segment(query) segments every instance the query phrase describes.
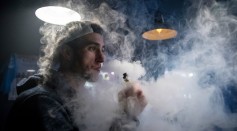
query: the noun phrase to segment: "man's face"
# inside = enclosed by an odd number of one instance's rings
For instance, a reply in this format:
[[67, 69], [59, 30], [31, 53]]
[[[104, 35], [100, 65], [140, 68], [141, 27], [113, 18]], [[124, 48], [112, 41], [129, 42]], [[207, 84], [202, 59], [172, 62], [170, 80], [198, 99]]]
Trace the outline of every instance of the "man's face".
[[103, 38], [100, 34], [96, 33], [90, 33], [80, 38], [75, 40], [75, 44], [76, 44], [75, 48], [73, 49], [74, 53], [72, 61], [71, 70], [72, 68], [73, 73], [79, 73], [80, 76], [85, 79], [91, 82], [97, 81], [98, 80], [99, 72], [100, 74], [101, 65], [104, 61], [104, 42]]

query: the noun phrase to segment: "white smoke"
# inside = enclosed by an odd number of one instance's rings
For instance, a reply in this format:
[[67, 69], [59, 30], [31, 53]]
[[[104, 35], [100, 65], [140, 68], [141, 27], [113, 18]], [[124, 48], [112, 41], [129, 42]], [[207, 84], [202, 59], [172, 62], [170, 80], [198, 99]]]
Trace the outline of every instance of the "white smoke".
[[[117, 112], [119, 110], [118, 97], [118, 92], [124, 88], [125, 88], [125, 83], [123, 79], [122, 78], [122, 74], [126, 71], [129, 75], [130, 80], [136, 80], [141, 77], [145, 73], [144, 69], [139, 62], [130, 63], [126, 61], [122, 61], [114, 60], [106, 64], [107, 65], [102, 68], [108, 72], [110, 79], [108, 80], [100, 80], [99, 82], [95, 83], [91, 83], [93, 86], [93, 88], [87, 88], [86, 91], [79, 90], [78, 93], [77, 98], [73, 99], [78, 105], [74, 111], [74, 114], [75, 120], [77, 124], [81, 130], [89, 131], [102, 130], [108, 130], [111, 125], [111, 123], [116, 116], [119, 115]], [[115, 72], [113, 73], [115, 74], [110, 74], [111, 71]]]
[[[97, 130], [104, 130], [108, 129], [113, 118], [117, 115], [114, 111], [118, 109], [117, 94], [123, 86], [122, 74], [126, 72], [131, 80], [135, 82], [139, 82], [142, 86], [149, 103], [145, 110], [140, 117], [141, 124], [137, 130], [146, 131], [144, 130], [153, 131], [161, 130], [170, 131], [193, 131], [236, 130], [237, 126], [237, 115], [233, 113], [228, 113], [222, 92], [231, 80], [237, 83], [236, 76], [236, 62], [237, 58], [236, 49], [237, 19], [228, 9], [229, 6], [211, 0], [206, 6], [204, 1], [194, 1], [192, 8], [195, 8], [195, 12], [191, 12], [194, 16], [189, 16], [190, 20], [186, 24], [187, 26], [182, 33], [183, 37], [177, 40], [174, 47], [180, 46], [176, 57], [168, 62], [173, 65], [171, 69], [166, 69], [165, 73], [156, 80], [154, 79], [145, 80], [141, 78], [149, 72], [157, 72], [157, 68], [156, 64], [158, 60], [163, 60], [166, 62], [170, 59], [163, 59], [168, 57], [168, 52], [164, 51], [162, 55], [154, 56], [150, 56], [143, 59], [150, 59], [149, 63], [152, 68], [146, 68], [145, 60], [135, 62], [131, 62], [134, 56], [135, 45], [134, 43], [138, 36], [137, 32], [141, 31], [141, 28], [130, 30], [126, 22], [129, 17], [119, 12], [112, 9], [106, 4], [102, 4], [96, 9], [90, 11], [82, 4], [77, 6], [83, 6], [83, 10], [78, 8], [73, 7], [85, 14], [84, 19], [98, 21], [105, 29], [109, 34], [108, 40], [106, 44], [108, 44], [109, 58], [113, 59], [105, 64], [103, 68], [109, 74], [110, 80], [101, 80], [97, 83], [93, 84], [94, 88], [88, 88], [89, 92], [84, 94], [79, 91], [79, 97], [74, 99], [80, 103], [78, 109], [74, 111], [76, 123], [84, 130], [92, 131]], [[137, 23], [146, 23], [146, 18], [131, 16], [132, 21], [140, 21]], [[144, 8], [140, 13], [145, 15], [147, 11]], [[145, 51], [144, 50], [139, 53], [149, 53], [149, 50]], [[131, 15], [138, 15], [132, 11]], [[151, 52], [158, 48], [150, 49]], [[236, 4], [236, 0], [230, 1]], [[88, 128], [83, 128], [83, 124]], [[109, 73], [114, 72], [114, 75]], [[140, 4], [137, 3], [135, 7]]]
[[203, 130], [216, 130], [220, 129], [225, 130], [235, 130], [237, 125], [236, 126], [237, 119], [236, 114], [230, 114], [226, 112], [222, 89], [228, 85], [231, 79], [232, 80], [236, 81], [234, 66], [232, 62], [236, 55], [236, 52], [231, 51], [230, 46], [234, 47], [230, 43], [231, 38], [235, 36], [237, 32], [236, 33], [237, 24], [236, 17], [228, 14], [227, 9], [220, 4], [215, 2], [208, 6], [199, 7], [197, 15], [189, 24], [189, 29], [187, 29], [184, 38], [179, 40], [177, 43], [185, 46], [189, 46], [189, 50], [181, 53], [176, 61], [174, 61], [175, 68], [170, 71], [168, 71], [156, 81], [150, 82], [145, 82], [147, 96], [150, 103], [151, 110], [144, 116], [144, 122], [143, 120], [144, 127], [141, 127], [141, 130], [155, 130], [159, 129], [164, 130], [186, 130], [198, 131]]

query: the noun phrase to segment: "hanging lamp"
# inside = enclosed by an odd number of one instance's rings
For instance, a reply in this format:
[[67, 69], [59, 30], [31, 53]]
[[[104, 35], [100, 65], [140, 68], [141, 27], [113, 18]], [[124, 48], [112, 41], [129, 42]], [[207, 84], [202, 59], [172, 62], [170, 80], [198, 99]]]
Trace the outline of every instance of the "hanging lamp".
[[68, 8], [57, 6], [45, 6], [40, 8], [35, 11], [35, 15], [41, 20], [48, 23], [52, 24], [61, 25], [65, 25], [70, 22], [75, 21], [80, 21], [81, 19], [81, 18], [80, 14], [75, 11]]
[[159, 13], [156, 13], [155, 22], [155, 26], [159, 28], [152, 29], [143, 33], [142, 36], [144, 39], [151, 40], [165, 40], [173, 38], [177, 36], [177, 31], [169, 28], [170, 27], [166, 24], [165, 24], [163, 16], [162, 16], [159, 11]]

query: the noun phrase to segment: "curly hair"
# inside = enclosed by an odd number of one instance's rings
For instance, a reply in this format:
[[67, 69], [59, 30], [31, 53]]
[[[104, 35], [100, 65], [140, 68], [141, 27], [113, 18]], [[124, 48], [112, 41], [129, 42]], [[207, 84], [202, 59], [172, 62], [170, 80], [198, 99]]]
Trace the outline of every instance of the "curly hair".
[[40, 28], [40, 33], [44, 36], [41, 38], [41, 42], [43, 45], [42, 51], [43, 55], [39, 60], [38, 62], [39, 68], [39, 72], [44, 78], [43, 84], [52, 79], [53, 73], [55, 71], [57, 71], [60, 66], [60, 60], [61, 56], [60, 53], [60, 49], [65, 47], [64, 46], [68, 43], [80, 37], [93, 32], [96, 33], [100, 33], [98, 34], [104, 35], [104, 32], [102, 28], [97, 24], [87, 21], [83, 22], [79, 21], [73, 21], [75, 22], [71, 22], [64, 26], [53, 25], [51, 24], [46, 24]]

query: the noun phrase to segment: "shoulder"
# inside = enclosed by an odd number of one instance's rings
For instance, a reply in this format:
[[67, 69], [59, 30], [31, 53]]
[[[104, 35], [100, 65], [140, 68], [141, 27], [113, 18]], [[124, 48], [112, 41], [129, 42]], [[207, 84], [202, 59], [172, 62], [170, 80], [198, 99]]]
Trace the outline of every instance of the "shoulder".
[[36, 87], [28, 90], [22, 93], [17, 99], [14, 104], [9, 116], [9, 120], [8, 121], [9, 125], [16, 125], [21, 129], [25, 129], [26, 127], [25, 123], [28, 123], [33, 126], [28, 127], [32, 130], [37, 130], [36, 128], [40, 129], [56, 130], [56, 129], [60, 130], [64, 129], [66, 130], [70, 129], [70, 130], [74, 128], [73, 123], [72, 125], [71, 115], [69, 111], [67, 110], [66, 106], [59, 97], [56, 96], [52, 91], [48, 90], [47, 90], [41, 86]]
[[38, 86], [34, 88], [33, 88], [21, 93], [16, 100], [13, 106], [13, 107], [18, 109], [19, 110], [27, 110], [44, 111], [55, 108], [63, 108], [60, 110], [63, 110], [64, 104], [60, 97], [56, 95], [56, 93], [51, 90], [48, 90], [46, 89], [42, 86]]
[[17, 97], [16, 102], [26, 102], [28, 100], [33, 98], [37, 100], [37, 98], [42, 99], [52, 99], [60, 102], [61, 104], [62, 100], [56, 95], [56, 93], [51, 90], [49, 90], [44, 87], [40, 85], [38, 86], [33, 88], [25, 91], [23, 92]]

